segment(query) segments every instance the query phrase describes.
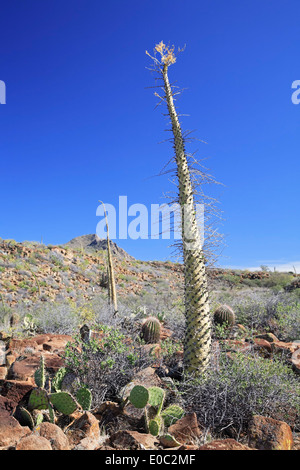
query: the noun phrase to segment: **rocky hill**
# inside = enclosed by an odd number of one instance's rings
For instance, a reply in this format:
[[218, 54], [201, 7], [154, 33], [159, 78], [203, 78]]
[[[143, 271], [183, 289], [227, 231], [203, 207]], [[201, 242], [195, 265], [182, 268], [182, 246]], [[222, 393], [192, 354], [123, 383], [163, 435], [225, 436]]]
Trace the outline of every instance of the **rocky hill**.
[[[81, 299], [87, 300], [106, 292], [103, 276], [107, 270], [106, 240], [100, 240], [96, 235], [86, 235], [72, 240], [65, 245], [57, 246], [26, 242], [20, 243], [10, 240], [1, 240], [0, 245], [0, 291], [2, 303], [11, 307], [19, 303], [32, 304], [38, 300], [47, 301], [58, 301], [69, 298], [75, 301]], [[157, 290], [166, 290], [174, 291], [180, 289], [182, 277], [182, 266], [178, 264], [158, 262], [144, 262], [136, 260], [113, 242], [111, 242], [112, 251], [114, 259], [116, 282], [119, 296], [151, 294]]]
[[[63, 246], [74, 251], [82, 251], [86, 253], [93, 254], [107, 250], [107, 239], [101, 239], [95, 234], [88, 234], [90, 235], [85, 235], [77, 237], [73, 239]], [[110, 241], [110, 245], [112, 254], [118, 258], [135, 260], [134, 258], [112, 241]]]

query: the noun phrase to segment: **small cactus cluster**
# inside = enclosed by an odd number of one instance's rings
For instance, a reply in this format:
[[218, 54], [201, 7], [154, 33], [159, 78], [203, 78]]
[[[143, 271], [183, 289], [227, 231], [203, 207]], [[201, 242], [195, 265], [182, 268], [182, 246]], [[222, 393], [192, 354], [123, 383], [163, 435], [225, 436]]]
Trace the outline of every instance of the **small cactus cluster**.
[[227, 305], [222, 305], [216, 309], [214, 313], [214, 322], [219, 325], [223, 325], [227, 324], [229, 326], [233, 326], [235, 323], [235, 315], [233, 310]]
[[22, 423], [24, 423], [32, 429], [43, 421], [43, 414], [38, 412], [46, 410], [49, 414], [50, 422], [55, 423], [55, 410], [65, 415], [69, 415], [75, 412], [78, 408], [82, 408], [84, 410], [89, 410], [91, 407], [92, 396], [90, 390], [83, 386], [76, 392], [76, 399], [70, 393], [60, 390], [63, 379], [68, 370], [64, 368], [59, 369], [49, 387], [49, 391], [45, 389], [46, 377], [45, 362], [43, 356], [41, 356], [39, 368], [36, 370], [34, 375], [37, 388], [33, 389], [28, 400], [28, 409], [20, 406], [15, 417]]
[[160, 435], [163, 440], [164, 436], [173, 442], [173, 446], [180, 445], [170, 434], [164, 434], [164, 428], [173, 424], [184, 415], [184, 411], [179, 405], [171, 405], [162, 411], [165, 396], [165, 392], [160, 388], [155, 386], [147, 388], [141, 385], [136, 385], [132, 389], [128, 399], [131, 404], [138, 408], [145, 408], [145, 419], [147, 431], [154, 436]]
[[144, 320], [144, 321], [142, 325], [142, 331], [141, 335], [144, 340], [147, 344], [154, 344], [159, 342], [161, 337], [161, 324], [159, 320], [157, 318], [153, 317], [149, 317]]

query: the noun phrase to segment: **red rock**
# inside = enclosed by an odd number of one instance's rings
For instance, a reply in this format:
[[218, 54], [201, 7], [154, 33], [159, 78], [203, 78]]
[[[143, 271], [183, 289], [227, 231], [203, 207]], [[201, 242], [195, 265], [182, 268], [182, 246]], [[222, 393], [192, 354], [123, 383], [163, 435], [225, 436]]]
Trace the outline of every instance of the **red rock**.
[[12, 416], [17, 406], [17, 403], [5, 397], [1, 396], [0, 397], [0, 420], [1, 420], [3, 416]]
[[215, 440], [211, 442], [199, 447], [198, 450], [206, 450], [221, 451], [242, 450], [252, 450], [252, 449], [238, 442], [233, 439], [226, 439], [222, 440]]
[[38, 350], [38, 345], [36, 341], [32, 338], [23, 339], [13, 338], [9, 341], [9, 351], [14, 353], [18, 355], [18, 354], [22, 354], [26, 348], [31, 348], [35, 350]]
[[272, 347], [269, 341], [268, 341], [264, 339], [255, 338], [254, 341], [254, 350], [257, 351], [265, 357], [269, 357], [272, 353]]
[[252, 347], [250, 343], [244, 341], [234, 340], [226, 340], [224, 341], [225, 345], [229, 348], [229, 351], [236, 352], [244, 352], [251, 351]]
[[293, 446], [293, 437], [291, 429], [289, 425], [282, 421], [279, 421], [274, 419], [261, 416], [254, 416], [250, 424], [248, 432], [249, 441], [249, 445], [251, 448], [255, 448], [259, 450], [291, 450]]
[[[34, 377], [35, 372], [39, 366], [40, 362], [40, 354], [36, 354], [29, 356], [22, 360], [14, 362], [9, 371], [9, 378], [12, 379], [22, 381], [26, 381], [34, 385], [35, 384]], [[55, 354], [48, 353], [44, 353], [45, 365], [47, 370], [53, 373], [63, 366], [63, 362], [62, 358]]]
[[99, 421], [89, 412], [85, 412], [73, 422], [66, 433], [71, 447], [80, 446], [80, 445], [84, 446], [88, 450], [94, 449], [99, 446], [100, 434]]
[[30, 429], [27, 427], [22, 427], [19, 423], [15, 418], [11, 416], [3, 415], [0, 420], [0, 447], [15, 446], [20, 439], [25, 436], [31, 433]]
[[1, 395], [13, 401], [14, 402], [19, 403], [25, 396], [26, 395], [30, 393], [34, 387], [30, 384], [28, 382], [11, 380], [6, 380], [2, 382], [0, 387], [1, 391]]
[[130, 431], [126, 430], [127, 431], [119, 431], [112, 435], [109, 439], [107, 444], [113, 447], [118, 450], [140, 450], [155, 449], [158, 444], [158, 440], [150, 434], [145, 434], [134, 431]]
[[69, 442], [67, 437], [64, 433], [61, 428], [60, 428], [54, 424], [46, 422], [43, 422], [37, 429], [37, 431], [41, 437], [43, 437], [49, 441], [53, 450], [70, 450]]
[[175, 423], [168, 428], [168, 433], [175, 437], [176, 440], [182, 444], [192, 444], [195, 439], [199, 439], [202, 434], [197, 421], [197, 417], [195, 413], [192, 413], [187, 415], [180, 419]]
[[32, 450], [42, 450], [46, 451], [53, 450], [49, 441], [43, 437], [36, 435], [32, 434], [30, 435], [22, 438], [17, 445], [16, 448], [17, 451]]
[[272, 349], [274, 354], [277, 354], [284, 355], [287, 357], [291, 357], [293, 353], [299, 349], [299, 345], [295, 342], [291, 342], [287, 343], [279, 341], [274, 341], [272, 344]]

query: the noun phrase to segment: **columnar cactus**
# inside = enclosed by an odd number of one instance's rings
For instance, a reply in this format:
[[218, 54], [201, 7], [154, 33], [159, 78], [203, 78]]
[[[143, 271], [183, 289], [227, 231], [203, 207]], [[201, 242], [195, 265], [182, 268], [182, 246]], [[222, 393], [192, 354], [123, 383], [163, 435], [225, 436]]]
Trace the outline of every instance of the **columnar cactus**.
[[160, 341], [161, 335], [161, 324], [157, 318], [153, 317], [149, 317], [147, 318], [146, 318], [142, 325], [142, 337], [145, 341], [145, 342], [150, 344], [157, 343]]
[[[177, 168], [178, 190], [179, 202], [181, 210], [181, 228], [183, 249], [185, 296], [185, 306], [186, 326], [184, 348], [184, 362], [186, 371], [199, 375], [203, 374], [209, 365], [211, 354], [211, 320], [208, 296], [205, 262], [200, 234], [197, 224], [193, 187], [189, 169], [183, 134], [174, 103], [172, 90], [168, 76], [168, 67], [175, 62], [174, 48], [169, 48], [162, 42], [155, 47], [154, 57], [149, 56], [154, 60], [155, 67], [163, 81], [165, 95], [160, 98], [166, 102], [172, 126], [172, 131], [174, 138], [175, 159]], [[155, 56], [160, 53], [160, 60]]]
[[226, 324], [229, 326], [233, 326], [235, 323], [235, 315], [233, 310], [227, 305], [222, 305], [216, 309], [214, 313], [214, 322], [217, 324], [222, 325]]

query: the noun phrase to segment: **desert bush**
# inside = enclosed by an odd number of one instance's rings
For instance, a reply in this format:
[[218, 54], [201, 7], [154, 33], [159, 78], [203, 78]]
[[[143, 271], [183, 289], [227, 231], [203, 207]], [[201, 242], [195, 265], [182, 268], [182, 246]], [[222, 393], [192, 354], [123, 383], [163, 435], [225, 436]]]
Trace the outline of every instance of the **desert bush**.
[[83, 343], [79, 337], [75, 338], [74, 342], [68, 344], [65, 353], [65, 363], [67, 368], [77, 375], [81, 383], [85, 384], [92, 392], [94, 406], [97, 406], [107, 400], [117, 400], [120, 391], [134, 376], [139, 370], [151, 364], [151, 358], [143, 353], [143, 349], [130, 341], [125, 336], [118, 328], [105, 325], [98, 325], [99, 339], [93, 339], [88, 343]]
[[287, 341], [294, 341], [300, 339], [300, 301], [295, 301], [287, 305], [279, 303], [277, 306], [276, 316], [276, 320], [278, 327], [278, 335], [282, 340]]
[[212, 306], [218, 303], [227, 303], [234, 309], [236, 316], [236, 323], [240, 323], [252, 330], [262, 330], [271, 331], [283, 340], [291, 340], [300, 338], [300, 303], [298, 297], [294, 294], [282, 291], [277, 293], [272, 292], [268, 289], [257, 288], [255, 289], [243, 289], [233, 292], [220, 292], [212, 294]]
[[80, 324], [80, 316], [74, 307], [70, 302], [64, 301], [60, 302], [36, 304], [30, 311], [39, 330], [44, 333], [63, 334], [71, 335], [77, 332]]
[[299, 429], [300, 399], [300, 384], [289, 367], [279, 361], [268, 361], [256, 355], [245, 355], [236, 353], [233, 358], [229, 358], [225, 354], [221, 354], [219, 360], [219, 369], [211, 368], [205, 377], [195, 380], [191, 379], [180, 384], [179, 387], [183, 395], [186, 408], [195, 411], [202, 426], [216, 434], [229, 433], [237, 438], [241, 432], [245, 431], [252, 416], [256, 414], [284, 420], [289, 424]]

